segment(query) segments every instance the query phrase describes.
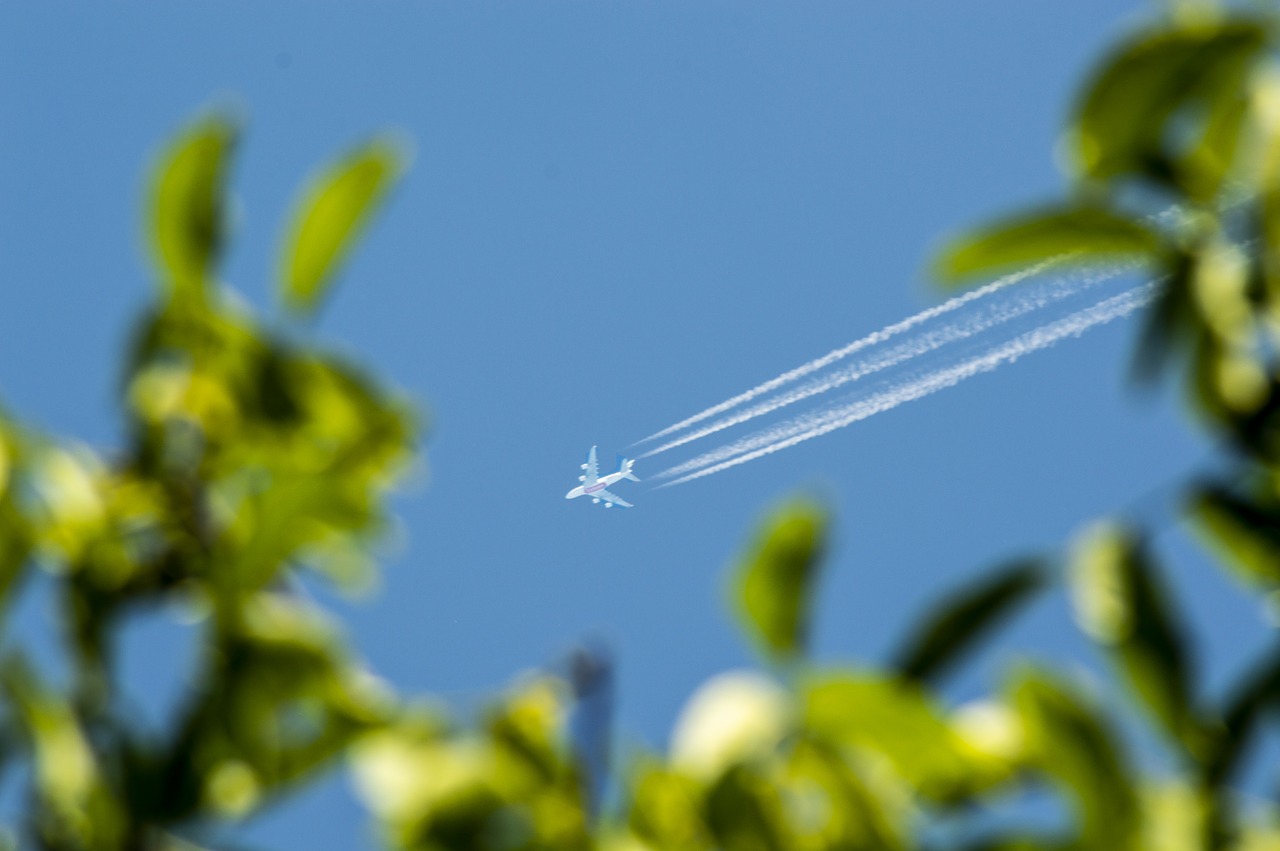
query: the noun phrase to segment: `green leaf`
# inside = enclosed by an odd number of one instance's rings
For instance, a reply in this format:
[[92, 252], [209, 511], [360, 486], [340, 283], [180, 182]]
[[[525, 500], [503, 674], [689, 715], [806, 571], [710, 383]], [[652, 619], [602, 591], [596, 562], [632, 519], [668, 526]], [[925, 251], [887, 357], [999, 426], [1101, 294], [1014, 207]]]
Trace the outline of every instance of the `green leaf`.
[[1231, 689], [1221, 714], [1221, 726], [1212, 750], [1205, 762], [1205, 779], [1214, 786], [1230, 781], [1242, 758], [1247, 756], [1264, 714], [1280, 708], [1280, 648], [1273, 647], [1260, 662], [1252, 666]]
[[1076, 113], [1075, 145], [1080, 167], [1087, 176], [1104, 179], [1122, 175], [1142, 175], [1164, 179], [1177, 151], [1169, 151], [1172, 121], [1185, 107], [1198, 106], [1212, 113], [1219, 99], [1235, 97], [1253, 60], [1259, 56], [1267, 41], [1266, 28], [1252, 21], [1232, 21], [1213, 26], [1194, 26], [1142, 34], [1121, 46], [1105, 61], [1086, 88]]
[[826, 512], [816, 504], [798, 500], [784, 505], [765, 521], [751, 550], [738, 567], [733, 580], [734, 597], [740, 617], [766, 655], [775, 660], [787, 661], [803, 653], [807, 639], [812, 591], [822, 559], [828, 521]]
[[817, 738], [879, 752], [918, 793], [934, 801], [950, 801], [985, 786], [989, 778], [982, 763], [944, 718], [927, 693], [916, 683], [867, 673], [833, 671], [809, 676], [803, 686], [804, 728]]
[[290, 237], [284, 248], [282, 299], [287, 306], [299, 313], [311, 313], [325, 294], [333, 276], [372, 214], [406, 167], [406, 157], [400, 146], [385, 136], [361, 146], [317, 178], [298, 205]]
[[1037, 560], [1017, 562], [959, 592], [953, 592], [916, 627], [895, 656], [894, 668], [907, 678], [923, 682], [936, 682], [984, 637], [1043, 587], [1046, 579], [1042, 563]]
[[1012, 698], [1022, 719], [1026, 743], [1032, 764], [1058, 784], [1073, 799], [1078, 817], [1080, 843], [1071, 847], [1112, 851], [1135, 848], [1139, 824], [1138, 798], [1131, 772], [1111, 732], [1095, 709], [1045, 673], [1025, 671], [1016, 677], [1011, 686]]
[[1100, 524], [1087, 531], [1077, 545], [1068, 575], [1077, 619], [1084, 631], [1108, 649], [1135, 695], [1175, 741], [1179, 741], [1194, 758], [1200, 756], [1203, 744], [1201, 729], [1193, 706], [1192, 667], [1189, 647], [1182, 621], [1176, 614], [1140, 541], [1129, 531], [1113, 524]]
[[1280, 584], [1280, 506], [1261, 504], [1216, 485], [1205, 485], [1192, 496], [1190, 513], [1202, 538], [1238, 576], [1254, 587], [1272, 587]]
[[935, 274], [945, 283], [952, 284], [983, 274], [1045, 262], [1052, 265], [1109, 262], [1131, 259], [1150, 259], [1161, 245], [1158, 233], [1140, 222], [1097, 206], [1072, 205], [1034, 210], [1010, 219], [1003, 220], [955, 239], [940, 253], [934, 264]]
[[150, 237], [163, 278], [171, 293], [180, 297], [201, 296], [223, 245], [227, 229], [225, 186], [230, 160], [238, 135], [238, 125], [226, 116], [212, 116], [201, 120], [182, 133], [162, 156], [156, 171], [151, 194]]

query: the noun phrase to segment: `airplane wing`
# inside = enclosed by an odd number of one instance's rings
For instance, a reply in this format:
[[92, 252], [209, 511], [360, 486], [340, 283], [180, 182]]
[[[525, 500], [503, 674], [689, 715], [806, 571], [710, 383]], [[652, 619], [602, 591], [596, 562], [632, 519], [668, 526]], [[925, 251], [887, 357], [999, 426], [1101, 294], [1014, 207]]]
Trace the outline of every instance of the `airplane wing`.
[[597, 459], [596, 446], [592, 446], [587, 456], [586, 463], [581, 466], [584, 471], [583, 485], [586, 487], [594, 486], [598, 480], [598, 463]]
[[606, 490], [600, 490], [589, 495], [626, 509], [634, 506], [627, 502], [616, 495]]

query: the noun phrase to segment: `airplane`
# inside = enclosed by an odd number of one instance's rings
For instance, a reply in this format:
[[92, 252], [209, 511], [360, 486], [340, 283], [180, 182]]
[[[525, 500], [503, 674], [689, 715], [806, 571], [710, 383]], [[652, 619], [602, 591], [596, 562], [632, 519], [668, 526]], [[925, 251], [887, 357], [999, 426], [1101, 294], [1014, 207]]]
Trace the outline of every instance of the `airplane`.
[[629, 508], [633, 505], [610, 492], [605, 488], [623, 479], [640, 481], [632, 472], [634, 461], [620, 457], [618, 470], [601, 477], [598, 469], [596, 445], [588, 453], [586, 463], [579, 466], [585, 473], [577, 478], [583, 483], [569, 491], [564, 498], [571, 499], [583, 496], [590, 496], [594, 505], [604, 501], [606, 508], [618, 507]]

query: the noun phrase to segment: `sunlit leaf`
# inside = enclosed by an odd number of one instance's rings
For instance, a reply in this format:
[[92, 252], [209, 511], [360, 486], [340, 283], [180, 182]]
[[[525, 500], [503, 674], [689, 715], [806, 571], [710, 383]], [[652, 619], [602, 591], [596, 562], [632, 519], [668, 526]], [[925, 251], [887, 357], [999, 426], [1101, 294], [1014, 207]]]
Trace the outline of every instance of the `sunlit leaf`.
[[929, 798], [946, 802], [985, 786], [990, 779], [983, 764], [949, 724], [927, 693], [915, 683], [868, 673], [830, 672], [809, 676], [803, 687], [804, 728], [821, 739], [844, 743], [881, 754], [916, 791]]
[[1096, 206], [1075, 205], [1035, 210], [992, 224], [952, 240], [937, 257], [934, 264], [935, 273], [944, 283], [953, 284], [978, 276], [1044, 262], [1054, 266], [1088, 263], [1109, 263], [1151, 259], [1161, 244], [1158, 233], [1139, 221]]
[[793, 501], [776, 510], [763, 524], [751, 549], [739, 564], [733, 579], [733, 593], [740, 617], [762, 650], [772, 659], [786, 661], [803, 654], [807, 642], [812, 591], [822, 560], [827, 528], [827, 513], [816, 504], [805, 501]]
[[283, 301], [293, 310], [304, 313], [314, 310], [324, 295], [339, 266], [370, 217], [404, 169], [406, 158], [400, 146], [387, 137], [362, 145], [316, 179], [301, 201], [295, 214], [290, 236], [285, 245], [282, 290]]
[[180, 135], [164, 154], [157, 168], [152, 191], [150, 217], [150, 237], [165, 282], [176, 295], [187, 296], [203, 292], [223, 245], [227, 224], [226, 178], [238, 131], [237, 125], [229, 117], [216, 115], [201, 120]]
[[1123, 45], [1104, 61], [1085, 90], [1077, 111], [1075, 134], [1076, 155], [1083, 173], [1096, 178], [1133, 174], [1172, 180], [1170, 146], [1179, 140], [1170, 138], [1170, 122], [1183, 108], [1199, 103], [1216, 104], [1220, 98], [1236, 98], [1245, 74], [1266, 43], [1266, 31], [1260, 24], [1248, 21], [1233, 21], [1217, 25], [1170, 28], [1143, 33]]
[[1157, 575], [1142, 544], [1132, 533], [1119, 526], [1101, 524], [1088, 530], [1077, 543], [1068, 574], [1078, 622], [1084, 631], [1110, 651], [1133, 692], [1175, 741], [1181, 742], [1192, 756], [1198, 756], [1202, 741], [1194, 704], [1192, 661], [1185, 629]]
[[937, 681], [981, 640], [1045, 585], [1045, 576], [1042, 564], [1037, 561], [1020, 561], [957, 592], [952, 592], [914, 629], [895, 656], [894, 667], [906, 677], [921, 681]]
[[789, 695], [774, 681], [757, 673], [733, 671], [721, 674], [707, 681], [691, 697], [681, 713], [672, 736], [671, 757], [673, 765], [692, 776], [707, 779], [714, 778], [738, 763], [760, 758], [771, 752], [790, 731], [794, 722], [794, 712]]
[[1091, 849], [1133, 849], [1139, 827], [1138, 799], [1130, 770], [1110, 730], [1094, 708], [1062, 684], [1042, 673], [1024, 671], [1012, 682], [1012, 698], [1023, 720], [1032, 764], [1062, 787], [1075, 804], [1080, 841], [1077, 847]]

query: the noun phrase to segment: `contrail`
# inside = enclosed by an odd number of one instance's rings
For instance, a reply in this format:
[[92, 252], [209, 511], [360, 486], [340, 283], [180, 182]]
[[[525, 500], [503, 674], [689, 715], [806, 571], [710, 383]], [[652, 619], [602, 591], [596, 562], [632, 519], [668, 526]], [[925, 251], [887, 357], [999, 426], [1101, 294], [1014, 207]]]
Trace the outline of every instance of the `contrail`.
[[943, 327], [918, 336], [877, 355], [865, 358], [833, 374], [814, 379], [798, 388], [774, 397], [657, 446], [639, 457], [650, 457], [831, 390], [928, 353], [952, 342], [965, 339], [1076, 294], [1086, 288], [1105, 281], [1134, 266], [1130, 264], [1116, 266], [1102, 272], [1075, 280], [1057, 282], [1046, 290], [1025, 294], [1012, 304], [996, 306], [992, 311], [976, 316], [966, 315]]
[[1077, 252], [1067, 252], [1002, 277], [980, 288], [967, 292], [868, 335], [805, 364], [782, 374], [736, 396], [639, 440], [636, 444], [644, 443], [668, 435], [735, 407], [786, 384], [810, 374], [865, 348], [882, 342], [934, 318], [954, 311], [965, 305], [1060, 264], [1072, 257]]
[[656, 478], [680, 477], [659, 486], [668, 487], [708, 476], [822, 435], [957, 384], [972, 376], [991, 371], [1030, 353], [1050, 346], [1068, 337], [1078, 336], [1093, 327], [1127, 315], [1150, 303], [1161, 280], [1142, 285], [1024, 334], [1007, 343], [955, 365], [938, 369], [899, 384], [871, 397], [831, 408], [819, 413], [802, 416], [659, 473]]

